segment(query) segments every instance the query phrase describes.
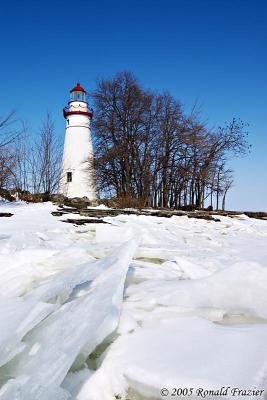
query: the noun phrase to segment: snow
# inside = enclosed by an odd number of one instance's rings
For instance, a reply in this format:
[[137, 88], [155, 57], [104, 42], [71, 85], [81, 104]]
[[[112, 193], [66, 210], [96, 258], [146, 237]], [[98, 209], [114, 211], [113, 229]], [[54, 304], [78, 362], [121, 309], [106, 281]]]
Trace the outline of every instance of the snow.
[[[267, 222], [242, 216], [236, 218], [220, 217], [221, 222], [189, 219], [185, 216], [168, 218], [127, 215], [104, 218], [109, 224], [90, 224], [78, 227], [62, 222], [63, 217], [53, 217], [50, 212], [56, 209], [51, 203], [28, 204], [20, 203], [0, 203], [0, 211], [14, 213], [13, 217], [0, 219], [0, 400], [51, 400], [74, 399], [78, 400], [153, 399], [171, 398], [171, 387], [194, 388], [193, 398], [198, 398], [197, 389], [214, 390], [230, 386], [229, 393], [223, 398], [232, 398], [230, 388], [267, 390], [267, 251]], [[170, 390], [169, 396], [160, 396], [161, 387]]]
[[106, 392], [106, 388], [115, 394], [123, 386], [125, 391], [129, 385], [136, 390], [148, 397], [159, 397], [161, 388], [168, 388], [171, 394], [171, 389], [177, 387], [210, 390], [226, 386], [249, 388], [262, 386], [262, 374], [266, 377], [267, 367], [266, 361], [267, 353], [266, 339], [267, 327], [261, 328], [254, 326], [244, 328], [232, 327], [223, 327], [195, 317], [191, 318], [163, 319], [152, 328], [137, 328], [135, 332], [123, 335], [112, 345], [101, 367], [86, 383], [79, 394], [78, 399], [88, 398], [105, 400], [111, 398]]
[[109, 207], [103, 204], [99, 204], [99, 205], [94, 207], [92, 206], [87, 206], [88, 209], [93, 209], [106, 210], [110, 209]]

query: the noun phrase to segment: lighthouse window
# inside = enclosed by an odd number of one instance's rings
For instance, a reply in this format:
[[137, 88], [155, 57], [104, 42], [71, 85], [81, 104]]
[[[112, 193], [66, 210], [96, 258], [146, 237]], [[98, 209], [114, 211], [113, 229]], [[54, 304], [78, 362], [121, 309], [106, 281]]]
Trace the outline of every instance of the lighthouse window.
[[72, 172], [67, 172], [67, 182], [72, 182]]

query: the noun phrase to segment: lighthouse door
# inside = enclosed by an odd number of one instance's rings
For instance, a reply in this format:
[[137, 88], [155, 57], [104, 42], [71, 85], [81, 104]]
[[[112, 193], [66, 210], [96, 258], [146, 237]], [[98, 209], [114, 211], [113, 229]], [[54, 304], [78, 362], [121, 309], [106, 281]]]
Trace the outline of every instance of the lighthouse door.
[[72, 182], [72, 172], [67, 172], [67, 182]]

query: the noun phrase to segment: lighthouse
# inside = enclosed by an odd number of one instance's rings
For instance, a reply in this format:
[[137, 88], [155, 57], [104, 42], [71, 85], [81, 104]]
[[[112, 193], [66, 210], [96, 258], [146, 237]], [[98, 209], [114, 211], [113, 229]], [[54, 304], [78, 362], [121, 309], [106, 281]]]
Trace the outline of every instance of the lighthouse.
[[59, 187], [59, 192], [64, 195], [70, 198], [77, 197], [87, 197], [90, 201], [94, 201], [96, 197], [95, 183], [93, 167], [93, 149], [90, 130], [90, 123], [93, 116], [93, 112], [89, 107], [87, 99], [87, 92], [81, 86], [79, 82], [75, 87], [70, 90], [70, 99], [67, 106], [63, 110], [63, 114], [66, 121], [66, 130], [61, 175]]

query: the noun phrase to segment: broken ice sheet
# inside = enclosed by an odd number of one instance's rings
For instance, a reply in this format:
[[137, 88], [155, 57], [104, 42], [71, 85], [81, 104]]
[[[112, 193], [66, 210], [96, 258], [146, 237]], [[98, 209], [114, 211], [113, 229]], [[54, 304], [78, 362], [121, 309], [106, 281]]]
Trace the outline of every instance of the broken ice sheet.
[[[91, 290], [85, 295], [70, 302], [66, 303], [30, 332], [24, 340], [26, 346], [25, 350], [9, 363], [6, 367], [6, 373], [14, 378], [6, 383], [0, 391], [0, 399], [15, 398], [26, 400], [35, 400], [40, 398], [50, 400], [52, 393], [54, 399], [58, 394], [59, 387], [75, 359], [78, 366], [82, 364], [95, 347], [100, 343], [117, 327], [122, 299], [125, 280], [129, 264], [137, 246], [136, 241], [132, 240], [124, 245], [112, 255], [101, 261], [109, 267], [93, 281]], [[47, 388], [47, 394], [43, 393], [43, 388]], [[64, 392], [59, 391], [60, 395]]]
[[0, 325], [1, 329], [0, 340], [0, 366], [7, 362], [24, 348], [25, 345], [21, 342], [22, 337], [35, 326], [44, 318], [54, 310], [54, 306], [45, 303], [32, 301], [33, 300], [26, 300], [22, 298], [0, 298]]
[[160, 398], [160, 388], [184, 387], [203, 388], [209, 390], [228, 386], [243, 388], [262, 388], [266, 382], [267, 362], [267, 344], [266, 339], [267, 325], [257, 325], [242, 327], [223, 327], [196, 317], [192, 318], [166, 319], [160, 321], [152, 329], [142, 328], [137, 328], [135, 332], [123, 335], [115, 341], [107, 352], [100, 369], [85, 382], [77, 396], [77, 400], [110, 400], [115, 393], [123, 397], [130, 387], [146, 398]]
[[[85, 279], [86, 265], [91, 268], [90, 256], [100, 259], [111, 254], [126, 240], [129, 233], [136, 233], [141, 243], [135, 252], [128, 277], [120, 322], [117, 331], [119, 335], [97, 361], [97, 371], [92, 375], [88, 369], [79, 369], [90, 349], [90, 342], [86, 343], [77, 355], [69, 351], [75, 359], [76, 369], [73, 364], [61, 385], [34, 383], [30, 376], [36, 377], [43, 369], [40, 361], [30, 367], [28, 359], [38, 359], [44, 348], [49, 349], [49, 336], [45, 337], [46, 322], [31, 328], [29, 334], [11, 344], [9, 357], [15, 357], [1, 368], [2, 383], [11, 379], [4, 387], [6, 399], [15, 399], [19, 389], [23, 399], [41, 399], [66, 399], [81, 392], [82, 387], [90, 383], [90, 389], [87, 393], [97, 398], [114, 400], [114, 394], [121, 394], [132, 386], [130, 393], [142, 392], [137, 399], [144, 398], [147, 388], [150, 392], [158, 389], [153, 380], [161, 382], [164, 375], [152, 356], [152, 347], [157, 346], [159, 360], [172, 361], [165, 357], [165, 350], [183, 356], [183, 343], [192, 348], [187, 366], [182, 377], [195, 384], [198, 374], [198, 347], [203, 349], [206, 364], [210, 366], [205, 375], [209, 382], [224, 376], [220, 368], [210, 368], [218, 361], [221, 366], [220, 347], [233, 351], [233, 359], [228, 357], [229, 363], [235, 362], [235, 369], [230, 371], [238, 377], [251, 365], [251, 380], [258, 376], [259, 386], [267, 377], [267, 373], [261, 365], [265, 353], [262, 333], [266, 325], [266, 275], [267, 255], [266, 251], [267, 229], [266, 221], [220, 217], [221, 223], [215, 223], [179, 217], [167, 218], [126, 216], [109, 218], [110, 225], [103, 225], [103, 237], [88, 234], [80, 228], [60, 222], [60, 218], [52, 217], [50, 212], [56, 208], [50, 203], [29, 205], [25, 204], [7, 206], [14, 216], [1, 222], [0, 254], [1, 258], [1, 300], [26, 294], [25, 300], [56, 302], [58, 310], [55, 314], [56, 318], [48, 317], [49, 326], [61, 349], [73, 339], [73, 346], [77, 347], [76, 334], [95, 310], [100, 310], [102, 297], [92, 311], [74, 312], [74, 320], [68, 320], [72, 327], [67, 339], [63, 341], [66, 323], [56, 324], [57, 319], [65, 321], [59, 312], [68, 314], [67, 303], [73, 303], [74, 308], [82, 306], [92, 287], [92, 282], [85, 287], [79, 278]], [[25, 368], [20, 364], [19, 376], [14, 375], [16, 368], [11, 367], [13, 362], [26, 356]], [[105, 326], [110, 328], [117, 315], [115, 311], [107, 321]], [[64, 353], [55, 361], [66, 365], [72, 362], [65, 359]], [[181, 370], [173, 364], [172, 375], [179, 378]], [[236, 338], [240, 339], [246, 359], [242, 358], [241, 345], [235, 345]], [[47, 360], [47, 370], [54, 364], [52, 355], [51, 361]], [[205, 383], [203, 374], [199, 384]], [[149, 362], [145, 363], [145, 357], [151, 357]], [[103, 273], [101, 266], [97, 272]], [[127, 378], [122, 374], [127, 370]], [[105, 295], [102, 300], [106, 305]], [[208, 320], [217, 322], [213, 325]]]

